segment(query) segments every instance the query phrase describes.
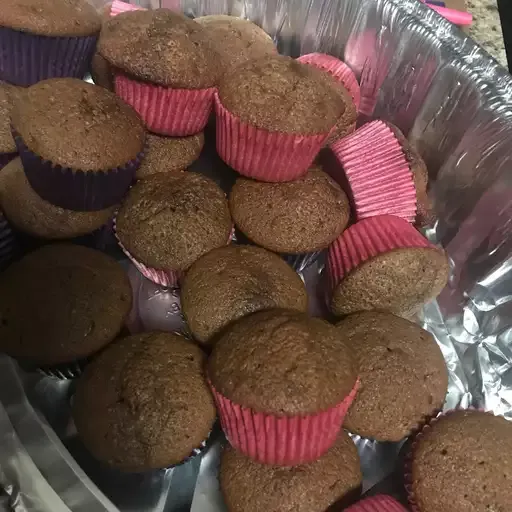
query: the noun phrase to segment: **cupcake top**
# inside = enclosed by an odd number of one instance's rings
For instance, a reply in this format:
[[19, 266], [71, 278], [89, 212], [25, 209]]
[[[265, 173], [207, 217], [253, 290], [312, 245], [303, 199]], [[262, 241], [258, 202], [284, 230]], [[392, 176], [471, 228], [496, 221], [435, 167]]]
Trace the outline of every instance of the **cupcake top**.
[[236, 66], [251, 59], [257, 58], [268, 54], [277, 53], [277, 50], [270, 36], [260, 27], [248, 20], [228, 15], [210, 15], [201, 17], [194, 20], [208, 30], [208, 33], [214, 44], [217, 51], [221, 58], [222, 64], [225, 70]]
[[205, 28], [181, 14], [166, 9], [132, 11], [122, 13], [108, 20], [103, 26], [98, 46], [100, 54], [114, 66], [138, 79], [147, 81], [158, 85], [175, 88], [194, 89], [208, 88], [216, 85], [219, 73], [218, 56]]
[[352, 390], [356, 382], [357, 370], [350, 353], [336, 328], [321, 319], [309, 317], [303, 313], [279, 309], [274, 309], [255, 313], [245, 317], [228, 327], [215, 345], [208, 362], [208, 375], [215, 389], [231, 401], [259, 412], [280, 415], [306, 415], [329, 409], [342, 401]]
[[132, 187], [120, 209], [116, 219], [116, 230], [118, 238], [127, 250], [138, 260], [145, 264], [158, 269], [185, 270], [202, 255], [215, 248], [228, 244], [232, 228], [232, 224], [227, 201], [223, 192], [213, 181], [199, 174], [187, 171], [182, 173], [159, 173], [140, 181]]
[[90, 233], [101, 227], [111, 219], [116, 207], [90, 212], [81, 212], [64, 209], [54, 205], [42, 199], [31, 187], [24, 172], [20, 157], [16, 158], [3, 168], [0, 174], [0, 204], [11, 224], [21, 231], [28, 234], [45, 239], [63, 239], [76, 237]]
[[384, 441], [399, 441], [410, 434], [425, 418], [442, 408], [448, 388], [448, 373], [442, 353], [431, 334], [415, 324], [386, 312], [360, 312], [351, 315], [337, 325], [344, 340], [355, 356], [359, 367], [360, 386], [356, 397], [345, 419], [344, 428], [363, 437]]
[[505, 511], [512, 510], [512, 461], [509, 456], [512, 451], [512, 424], [504, 418], [487, 413], [471, 410], [457, 410], [435, 420], [419, 434], [413, 447], [411, 466], [411, 496], [417, 504], [417, 508], [423, 512], [438, 512], [446, 509], [448, 503], [451, 511], [456, 512], [481, 511]]
[[158, 173], [183, 171], [196, 160], [198, 159], [204, 145], [204, 134], [201, 132], [198, 134], [186, 137], [165, 137], [152, 134], [147, 134], [147, 144], [143, 161], [136, 174], [137, 178], [140, 179]]
[[236, 181], [229, 198], [230, 209], [234, 222], [241, 231], [256, 244], [276, 252], [296, 254], [321, 250], [325, 248], [340, 235], [348, 224], [350, 213], [350, 206], [347, 197], [339, 185], [318, 167], [312, 167], [306, 175], [292, 182], [276, 183], [267, 183], [241, 178]]
[[131, 308], [132, 294], [130, 283], [122, 267], [113, 259], [99, 251], [69, 244], [52, 244], [30, 253], [20, 261], [13, 264], [0, 276], [0, 349], [10, 355], [38, 365], [49, 365], [69, 362], [89, 356], [111, 342], [120, 331]]
[[4, 82], [0, 82], [0, 153], [12, 153], [17, 151], [17, 150], [11, 131], [11, 125], [10, 123], [13, 104], [17, 96], [20, 89]]
[[253, 312], [274, 308], [284, 308], [306, 312], [308, 301], [306, 289], [298, 274], [284, 261], [278, 256], [261, 248], [250, 246], [231, 245], [211, 251], [195, 262], [187, 272], [182, 285], [181, 299], [184, 316], [195, 339], [208, 344], [212, 344], [214, 335], [218, 333], [229, 323]]
[[131, 160], [135, 159], [144, 147], [145, 131], [142, 121], [134, 110], [111, 92], [105, 89], [74, 78], [59, 78], [42, 81], [22, 91], [12, 110], [12, 125], [29, 149], [44, 159], [65, 167], [81, 170], [100, 171], [125, 165]]
[[118, 340], [101, 353], [85, 370], [78, 383], [73, 406], [73, 417], [79, 436], [89, 451], [98, 459], [121, 470], [142, 471], [167, 467], [181, 462], [193, 454], [207, 438], [216, 418], [215, 406], [203, 373], [205, 357], [200, 348], [184, 337], [173, 333], [147, 332]]
[[298, 62], [290, 57], [280, 56], [268, 56], [244, 63], [222, 77], [219, 87], [219, 97], [224, 107], [243, 121], [259, 128], [271, 131], [302, 134], [329, 132], [344, 112], [345, 104], [335, 87], [336, 81], [325, 72]]
[[100, 32], [101, 26], [101, 18], [93, 6], [85, 0], [2, 0], [2, 8], [0, 12], [0, 26], [28, 33], [45, 36], [68, 36], [73, 37], [94, 35]]
[[221, 490], [229, 512], [325, 512], [329, 506], [346, 496], [358, 491], [362, 481], [359, 457], [355, 445], [345, 432], [341, 431], [335, 444], [319, 459], [309, 464], [289, 467], [266, 465], [255, 462], [228, 446], [224, 448], [221, 457], [219, 476]]

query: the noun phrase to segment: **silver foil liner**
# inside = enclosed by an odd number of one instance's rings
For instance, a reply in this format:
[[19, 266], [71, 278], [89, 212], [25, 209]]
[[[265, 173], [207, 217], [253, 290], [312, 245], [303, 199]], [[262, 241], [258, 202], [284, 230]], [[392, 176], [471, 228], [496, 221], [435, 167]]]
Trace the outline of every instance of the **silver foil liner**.
[[[210, 14], [230, 14], [247, 18], [261, 25], [274, 39], [281, 53], [296, 56], [317, 51], [329, 53], [345, 60], [357, 74], [363, 97], [363, 118], [383, 118], [397, 125], [418, 149], [428, 164], [431, 181], [430, 192], [439, 221], [427, 233], [428, 237], [445, 248], [452, 264], [451, 280], [436, 302], [426, 305], [418, 321], [436, 337], [449, 368], [449, 390], [445, 408], [477, 406], [512, 419], [512, 259], [512, 198], [509, 168], [512, 164], [512, 81], [508, 73], [461, 31], [415, 0], [263, 0], [259, 2], [235, 0], [161, 0], [164, 6], [181, 10], [192, 17]], [[222, 438], [213, 438], [203, 457], [168, 471], [133, 477], [100, 470], [92, 465], [69, 427], [66, 382], [24, 374], [6, 358], [0, 358], [0, 453], [0, 485], [15, 511], [161, 511], [226, 512], [218, 486], [217, 469]], [[402, 445], [378, 443], [355, 437], [364, 472], [364, 490], [395, 493]], [[176, 298], [165, 296], [145, 288], [137, 300], [142, 312], [137, 319], [144, 329], [161, 323], [165, 329], [180, 318], [168, 313]], [[312, 314], [323, 315], [321, 264], [317, 261], [302, 273], [312, 300]], [[217, 159], [206, 172], [218, 177], [222, 164]], [[158, 0], [139, 1], [143, 7], [158, 7]], [[103, 0], [94, 0], [100, 8]]]

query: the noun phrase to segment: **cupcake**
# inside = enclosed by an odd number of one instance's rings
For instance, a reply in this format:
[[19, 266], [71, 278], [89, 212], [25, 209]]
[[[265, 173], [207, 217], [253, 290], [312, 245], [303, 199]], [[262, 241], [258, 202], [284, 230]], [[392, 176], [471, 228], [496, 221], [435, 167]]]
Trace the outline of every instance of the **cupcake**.
[[218, 56], [213, 47], [206, 30], [197, 23], [181, 14], [165, 9], [124, 12], [108, 20], [103, 26], [97, 50], [116, 70], [115, 85], [116, 93], [140, 114], [149, 131], [167, 136], [187, 136], [201, 132], [207, 123], [212, 107], [212, 100], [219, 73]]
[[277, 182], [294, 180], [305, 174], [322, 146], [347, 107], [336, 89], [338, 85], [335, 79], [324, 72], [285, 56], [269, 56], [249, 61], [240, 65], [234, 70], [223, 75], [215, 101], [217, 119], [216, 146], [220, 157], [240, 174], [263, 181]]
[[287, 468], [270, 465], [264, 465], [253, 461], [229, 446], [224, 449], [221, 456], [219, 475], [220, 486], [228, 512], [324, 512], [333, 504], [344, 498], [349, 498], [358, 493], [362, 483], [362, 477], [359, 458], [355, 445], [347, 434], [341, 431], [334, 445], [320, 458], [310, 464]]
[[193, 172], [159, 173], [138, 182], [129, 192], [116, 217], [115, 225], [116, 235], [121, 247], [145, 277], [162, 286], [177, 287], [182, 274], [199, 258], [211, 250], [225, 245], [231, 241], [232, 224], [227, 201], [223, 192], [212, 180]]
[[416, 213], [416, 190], [412, 171], [401, 145], [388, 125], [381, 121], [374, 121], [364, 125], [352, 134], [334, 143], [331, 148], [344, 172], [342, 179], [348, 182], [356, 220], [361, 220], [372, 216], [388, 214], [399, 216], [412, 223], [415, 219]]
[[[328, 138], [325, 144], [327, 146], [355, 131], [357, 118], [357, 112], [360, 100], [360, 89], [356, 78], [350, 67], [340, 60], [333, 56], [321, 53], [312, 53], [301, 56], [297, 59], [299, 62], [316, 67], [330, 74], [339, 84], [341, 93], [347, 106], [344, 114], [338, 121], [335, 129]], [[347, 99], [347, 92], [352, 100], [352, 103]]]
[[343, 231], [349, 222], [350, 208], [347, 197], [338, 184], [318, 167], [314, 166], [310, 168], [306, 175], [292, 182], [280, 183], [271, 183], [259, 182], [243, 178], [237, 180], [230, 194], [229, 203], [232, 217], [238, 229], [254, 243], [272, 251], [284, 254], [299, 271], [306, 267], [305, 263], [312, 263], [322, 250], [328, 247]]
[[102, 57], [97, 51], [92, 58], [91, 63], [91, 67], [90, 71], [94, 84], [102, 87], [110, 91], [115, 91], [114, 74], [107, 60], [103, 57]]
[[183, 171], [198, 159], [204, 145], [204, 135], [201, 131], [200, 133], [186, 137], [166, 137], [150, 134], [147, 135], [147, 144], [144, 158], [136, 174], [137, 179], [141, 179], [157, 173]]
[[88, 366], [78, 382], [72, 412], [78, 434], [84, 445], [95, 458], [122, 471], [139, 472], [170, 467], [185, 461], [202, 449], [216, 418], [215, 405], [204, 376], [203, 369], [206, 357], [198, 347], [181, 335], [159, 332], [147, 332], [121, 339], [107, 348]]
[[418, 229], [423, 229], [434, 225], [437, 219], [435, 211], [431, 200], [426, 192], [422, 192], [417, 194], [417, 213], [414, 226]]
[[47, 201], [62, 208], [79, 211], [92, 211], [105, 209], [118, 203], [126, 193], [134, 178], [136, 170], [141, 161], [145, 137], [143, 123], [135, 112], [112, 93], [102, 88], [76, 79], [64, 78], [43, 81], [23, 91], [14, 106], [12, 113], [12, 125], [17, 148], [20, 154], [28, 181], [37, 194]]
[[430, 243], [415, 228], [402, 218], [389, 215], [383, 215], [365, 219], [351, 226], [329, 247], [327, 267], [331, 293], [330, 308], [334, 314], [340, 316], [363, 310], [384, 310], [408, 318], [416, 314], [426, 302], [436, 297], [448, 282], [449, 266], [447, 258], [443, 251]]
[[512, 488], [510, 484], [512, 477], [512, 467], [510, 457], [512, 449], [512, 424], [504, 418], [480, 411], [470, 410], [458, 410], [439, 417], [423, 428], [414, 440], [406, 469], [406, 488], [409, 494], [409, 501], [412, 512], [438, 512], [448, 510], [455, 512], [479, 512], [512, 510]]
[[195, 21], [208, 30], [208, 33], [220, 58], [219, 64], [225, 72], [245, 62], [270, 54], [277, 54], [277, 50], [271, 37], [260, 27], [248, 20], [233, 16], [223, 15], [209, 15], [195, 18]]
[[448, 386], [448, 373], [442, 353], [432, 335], [414, 323], [385, 312], [371, 312], [354, 313], [336, 325], [348, 348], [352, 350], [358, 364], [360, 385], [357, 396], [345, 419], [344, 428], [363, 437], [381, 441], [399, 442], [409, 434], [443, 406]]
[[272, 253], [254, 246], [238, 246], [232, 245], [211, 251], [195, 262], [187, 272], [182, 285], [181, 297], [183, 312], [187, 323], [195, 339], [206, 345], [213, 345], [216, 336], [231, 322], [256, 311], [277, 308], [282, 308], [306, 312], [308, 305], [306, 288], [297, 273], [280, 258]]
[[0, 79], [16, 85], [29, 86], [48, 78], [67, 77], [83, 78], [89, 67], [101, 27], [101, 18], [92, 5], [85, 0], [3, 0], [0, 15]]
[[17, 152], [16, 145], [13, 138], [11, 130], [10, 122], [13, 103], [18, 93], [18, 89], [17, 88], [6, 83], [0, 82], [0, 170], [10, 161], [16, 156]]
[[13, 227], [22, 233], [39, 238], [49, 240], [67, 239], [89, 234], [105, 225], [112, 217], [114, 213], [114, 207], [102, 210], [90, 212], [80, 212], [63, 209], [48, 202], [41, 198], [31, 187], [24, 172], [20, 157], [16, 158], [5, 167], [0, 173], [0, 203], [5, 215]]
[[98, 251], [71, 244], [53, 244], [34, 251], [9, 267], [0, 277], [0, 350], [22, 361], [27, 368], [48, 367], [64, 364], [72, 364], [90, 357], [111, 342], [119, 334], [131, 307], [131, 287], [127, 276], [121, 266], [113, 259]]
[[273, 309], [252, 314], [230, 325], [217, 340], [208, 362], [208, 375], [226, 437], [234, 448], [260, 463], [289, 466], [313, 462], [324, 454], [335, 442], [346, 414], [357, 392], [357, 368], [337, 329], [319, 318], [312, 318], [303, 313], [280, 309]]
[[347, 508], [345, 512], [408, 512], [406, 508], [393, 498], [391, 496], [383, 495], [378, 495], [366, 498]]

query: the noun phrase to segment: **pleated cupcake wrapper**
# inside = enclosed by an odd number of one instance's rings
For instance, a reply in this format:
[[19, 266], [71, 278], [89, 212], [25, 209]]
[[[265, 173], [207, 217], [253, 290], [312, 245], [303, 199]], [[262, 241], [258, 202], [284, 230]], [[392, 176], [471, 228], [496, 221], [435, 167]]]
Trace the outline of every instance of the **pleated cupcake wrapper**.
[[105, 209], [117, 204], [122, 200], [135, 178], [136, 172], [144, 155], [141, 151], [136, 158], [119, 167], [102, 171], [93, 171], [81, 170], [60, 166], [42, 158], [27, 147], [20, 135], [13, 131], [13, 135], [21, 158], [26, 176], [31, 186], [42, 198], [51, 203], [62, 208], [77, 211], [93, 211]]
[[17, 243], [15, 237], [11, 228], [8, 222], [0, 211], [0, 270], [2, 270], [10, 261], [16, 252], [17, 250]]
[[215, 88], [195, 89], [178, 89], [137, 81], [123, 74], [117, 74], [115, 78], [115, 87], [117, 95], [136, 110], [143, 120], [148, 130], [154, 133], [169, 136], [187, 136], [196, 134], [202, 131], [206, 125], [212, 109]]
[[110, 16], [113, 17], [121, 13], [130, 11], [141, 10], [147, 10], [140, 6], [131, 4], [118, 0], [114, 0], [111, 5]]
[[11, 161], [18, 156], [18, 152], [11, 152], [9, 153], [0, 153], [0, 170], [4, 167]]
[[351, 226], [340, 235], [331, 245], [328, 250], [327, 267], [331, 291], [352, 271], [365, 262], [381, 254], [398, 249], [407, 248], [436, 248], [429, 241], [416, 231], [414, 227], [402, 218], [389, 215], [383, 215], [365, 219]]
[[302, 272], [311, 265], [318, 259], [322, 252], [323, 251], [317, 251], [315, 252], [299, 254], [281, 254], [282, 259], [284, 259], [292, 268], [298, 272]]
[[408, 512], [406, 508], [393, 498], [391, 496], [383, 495], [377, 495], [362, 500], [347, 508], [345, 512]]
[[359, 386], [359, 379], [347, 397], [334, 407], [316, 414], [304, 416], [277, 416], [270, 414], [259, 413], [249, 408], [236, 404], [217, 391], [210, 381], [209, 382], [218, 410], [223, 431], [231, 445], [245, 455], [260, 463], [284, 466], [292, 466], [314, 461], [321, 457], [335, 442], [347, 412], [355, 397]]
[[305, 174], [323, 145], [329, 133], [321, 134], [306, 134], [302, 135], [273, 132], [257, 128], [242, 121], [236, 116], [230, 113], [222, 104], [216, 92], [214, 98], [216, 117], [216, 145], [217, 151], [222, 160], [241, 174], [247, 177], [268, 182], [283, 182], [295, 180]]
[[389, 128], [382, 121], [374, 121], [365, 125], [352, 134], [333, 144], [331, 148], [345, 172], [350, 187], [357, 220], [359, 220], [377, 215], [388, 214], [400, 216], [413, 224], [416, 214], [416, 192], [412, 173], [399, 142]]
[[[123, 244], [117, 234], [116, 225], [116, 218], [114, 218], [113, 224], [115, 237], [120, 247], [124, 253], [131, 261], [141, 274], [148, 279], [158, 285], [167, 288], [176, 289], [180, 287], [181, 280], [184, 275], [183, 271], [168, 269], [164, 270], [151, 267], [144, 264], [135, 258]], [[228, 245], [233, 240], [235, 230], [233, 226], [227, 242]]]
[[48, 78], [71, 77], [82, 79], [88, 70], [96, 46], [97, 36], [65, 37], [55, 37], [36, 35], [0, 26], [0, 76], [0, 80], [16, 85], [26, 87]]
[[356, 106], [356, 109], [359, 109], [360, 99], [361, 95], [360, 88], [355, 75], [350, 67], [342, 61], [332, 56], [321, 53], [311, 53], [302, 56], [297, 59], [299, 62], [313, 66], [323, 70], [329, 73], [345, 87], [349, 92]]

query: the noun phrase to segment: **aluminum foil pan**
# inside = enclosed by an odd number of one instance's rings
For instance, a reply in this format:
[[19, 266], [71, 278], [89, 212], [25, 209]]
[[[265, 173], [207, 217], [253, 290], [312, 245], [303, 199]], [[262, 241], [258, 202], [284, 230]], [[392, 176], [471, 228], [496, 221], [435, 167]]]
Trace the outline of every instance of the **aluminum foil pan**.
[[[361, 84], [364, 118], [384, 118], [398, 125], [421, 152], [428, 165], [431, 179], [430, 193], [439, 220], [426, 236], [446, 249], [452, 264], [451, 280], [436, 302], [425, 307], [418, 321], [436, 337], [449, 367], [450, 379], [446, 407], [467, 406], [481, 407], [512, 419], [512, 247], [512, 146], [512, 81], [508, 73], [461, 31], [415, 0], [178, 0], [160, 0], [164, 6], [181, 10], [192, 17], [210, 14], [230, 14], [245, 17], [261, 25], [274, 39], [280, 51], [293, 56], [320, 50], [343, 58], [355, 71]], [[226, 512], [218, 487], [217, 471], [222, 435], [213, 432], [204, 455], [172, 470], [131, 475], [121, 474], [94, 462], [78, 441], [69, 413], [74, 384], [23, 372], [8, 358], [0, 356], [0, 509], [21, 512], [97, 511]], [[184, 327], [177, 294], [156, 288], [130, 269], [135, 298], [130, 326], [134, 331], [150, 328], [176, 330]], [[364, 473], [364, 490], [392, 492], [400, 498], [400, 444], [377, 443], [355, 437]], [[302, 274], [313, 302], [311, 313], [323, 315], [322, 257]], [[200, 167], [227, 190], [233, 178], [208, 147]], [[159, 0], [140, 0], [142, 7], [159, 7]], [[105, 0], [91, 0], [100, 9]]]

